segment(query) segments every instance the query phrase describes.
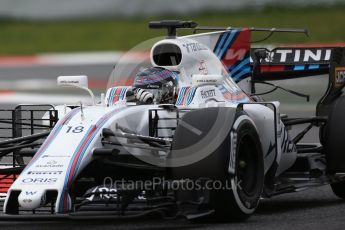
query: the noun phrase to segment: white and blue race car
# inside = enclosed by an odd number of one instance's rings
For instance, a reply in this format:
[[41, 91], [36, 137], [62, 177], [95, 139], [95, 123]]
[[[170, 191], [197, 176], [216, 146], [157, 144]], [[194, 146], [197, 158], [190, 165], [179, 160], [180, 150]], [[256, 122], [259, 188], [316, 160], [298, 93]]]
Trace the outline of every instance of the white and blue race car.
[[[345, 146], [343, 138], [345, 134], [345, 98], [341, 96], [345, 81], [345, 49], [337, 47], [329, 48], [279, 48], [272, 50], [251, 48], [251, 33], [255, 31], [268, 32], [307, 32], [304, 30], [284, 29], [200, 27], [195, 22], [176, 21], [150, 22], [150, 28], [163, 28], [168, 30], [168, 36], [154, 44], [150, 50], [150, 66], [117, 65], [112, 73], [111, 86], [98, 104], [89, 88], [86, 76], [63, 76], [58, 78], [58, 85], [82, 88], [90, 93], [90, 103], [70, 105], [21, 105], [12, 110], [2, 110], [1, 114], [9, 113], [11, 118], [0, 120], [12, 137], [0, 142], [0, 154], [3, 165], [0, 171], [0, 192], [5, 193], [2, 218], [58, 217], [63, 218], [123, 218], [157, 214], [167, 217], [183, 216], [192, 219], [208, 217], [225, 220], [244, 220], [254, 213], [261, 199], [330, 183], [336, 195], [345, 199]], [[327, 91], [317, 105], [316, 116], [293, 118], [280, 114], [280, 103], [263, 101], [255, 89], [257, 83], [272, 84], [265, 81], [315, 75], [329, 73], [329, 85]], [[320, 143], [299, 143], [304, 135], [314, 126], [320, 127]], [[300, 124], [308, 124], [307, 128], [293, 138], [289, 136], [289, 127]], [[178, 37], [175, 32], [181, 28], [194, 29], [195, 34]], [[305, 95], [289, 90], [300, 97]]]

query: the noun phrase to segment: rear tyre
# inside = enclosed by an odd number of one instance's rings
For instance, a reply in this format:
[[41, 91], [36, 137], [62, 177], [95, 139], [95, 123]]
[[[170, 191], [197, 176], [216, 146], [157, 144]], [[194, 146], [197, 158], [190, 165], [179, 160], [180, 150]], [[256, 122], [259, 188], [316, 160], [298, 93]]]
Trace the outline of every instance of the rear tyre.
[[344, 173], [345, 171], [345, 123], [344, 119], [345, 115], [345, 95], [336, 99], [330, 110], [326, 126], [322, 129], [324, 134], [324, 139], [323, 144], [324, 144], [327, 163], [327, 169], [328, 173], [332, 174], [337, 173]]
[[331, 184], [332, 191], [333, 191], [336, 196], [342, 199], [345, 199], [345, 181], [341, 181], [343, 182], [339, 182]]
[[[327, 163], [327, 172], [332, 175], [336, 173], [344, 173], [345, 171], [345, 123], [344, 119], [345, 115], [345, 96], [341, 96], [335, 100], [329, 110], [328, 120], [327, 124], [320, 129], [321, 143], [324, 144]], [[330, 185], [335, 195], [340, 198], [345, 199], [345, 181], [334, 183]]]

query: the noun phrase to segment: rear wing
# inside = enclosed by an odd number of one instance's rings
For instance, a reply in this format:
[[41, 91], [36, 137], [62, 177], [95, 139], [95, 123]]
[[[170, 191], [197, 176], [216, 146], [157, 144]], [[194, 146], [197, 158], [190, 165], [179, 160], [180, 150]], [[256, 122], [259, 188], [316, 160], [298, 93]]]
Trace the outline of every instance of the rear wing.
[[254, 80], [283, 80], [289, 78], [294, 78], [326, 74], [329, 72], [332, 53], [333, 48], [330, 47], [326, 48], [283, 47], [281, 48], [276, 48], [271, 50], [259, 48], [251, 48], [251, 64], [254, 76]]
[[331, 106], [338, 97], [342, 95], [342, 91], [345, 85], [345, 47], [310, 48], [297, 48], [295, 47], [291, 48], [288, 47], [284, 48], [277, 48], [270, 51], [266, 49], [251, 49], [252, 83], [252, 88], [255, 92], [255, 83], [270, 80], [282, 80], [291, 78], [295, 78], [327, 74], [329, 79], [328, 87], [325, 93], [319, 101], [316, 110], [316, 115], [321, 116], [327, 116]]

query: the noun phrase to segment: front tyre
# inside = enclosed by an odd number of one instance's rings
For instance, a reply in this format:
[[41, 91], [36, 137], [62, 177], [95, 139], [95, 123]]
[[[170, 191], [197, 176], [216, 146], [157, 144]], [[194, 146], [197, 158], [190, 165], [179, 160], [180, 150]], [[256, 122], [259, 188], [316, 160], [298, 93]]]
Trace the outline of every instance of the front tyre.
[[[260, 141], [254, 125], [248, 116], [242, 115], [237, 118], [230, 133], [230, 139], [231, 143], [236, 145], [234, 152], [229, 153], [235, 155], [235, 175], [229, 178], [231, 185], [231, 189], [219, 192], [214, 190], [212, 196], [213, 198], [212, 204], [215, 208], [217, 218], [239, 221], [247, 219], [257, 208], [263, 188], [264, 180], [264, 171], [263, 158]], [[232, 155], [230, 158], [230, 165], [233, 158]]]
[[[227, 221], [243, 221], [253, 214], [257, 207], [262, 193], [264, 181], [264, 169], [262, 149], [259, 137], [253, 121], [243, 112], [239, 112], [235, 109], [231, 108], [209, 108], [188, 113], [182, 118], [183, 122], [201, 131], [202, 135], [195, 135], [187, 129], [185, 125], [177, 128], [173, 145], [172, 157], [179, 157], [176, 153], [174, 155], [174, 149], [180, 149], [184, 157], [194, 154], [192, 151], [182, 151], [192, 146], [196, 146], [203, 151], [211, 143], [218, 142], [217, 147], [203, 159], [188, 165], [180, 167], [172, 167], [170, 170], [171, 174], [171, 178], [175, 180], [186, 179], [197, 181], [206, 179], [210, 182], [220, 182], [223, 186], [221, 189], [207, 188], [205, 190], [177, 191], [177, 200], [182, 201], [197, 201], [203, 198], [207, 200], [206, 209], [215, 211], [213, 216], [216, 220]], [[225, 134], [221, 137], [207, 138], [207, 134], [215, 125], [218, 133], [222, 132]], [[220, 117], [221, 123], [218, 128], [216, 120]]]

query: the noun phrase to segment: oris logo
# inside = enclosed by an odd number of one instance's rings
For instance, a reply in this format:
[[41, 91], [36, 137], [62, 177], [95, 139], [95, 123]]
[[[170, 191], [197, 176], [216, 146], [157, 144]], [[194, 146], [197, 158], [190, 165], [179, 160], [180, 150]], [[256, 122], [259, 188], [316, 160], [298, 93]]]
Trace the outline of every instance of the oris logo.
[[22, 180], [22, 183], [25, 184], [54, 184], [57, 180], [57, 178], [26, 178]]

